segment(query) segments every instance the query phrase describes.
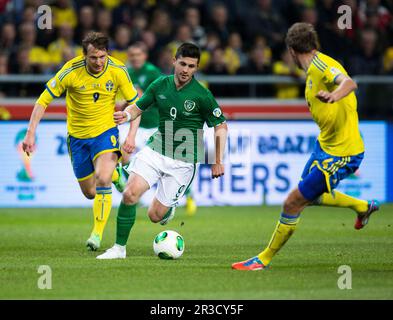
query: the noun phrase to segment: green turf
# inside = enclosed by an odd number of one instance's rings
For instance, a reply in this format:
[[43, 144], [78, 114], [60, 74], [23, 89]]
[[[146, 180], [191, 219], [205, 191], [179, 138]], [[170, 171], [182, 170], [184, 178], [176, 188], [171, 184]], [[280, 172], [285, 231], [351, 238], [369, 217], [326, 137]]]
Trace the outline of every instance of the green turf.
[[[267, 243], [279, 216], [280, 207], [228, 207], [200, 208], [194, 217], [186, 216], [182, 207], [178, 209], [175, 219], [166, 227], [151, 223], [146, 216], [146, 209], [138, 209], [137, 220], [131, 235], [125, 260], [103, 261], [95, 259], [96, 253], [85, 251], [85, 242], [91, 230], [92, 218], [90, 209], [0, 209], [0, 299], [393, 299], [393, 205], [383, 205], [381, 210], [371, 218], [370, 224], [360, 232], [353, 229], [354, 214], [350, 210], [313, 207], [306, 209], [295, 234], [273, 261], [272, 270], [266, 271], [246, 272], [231, 270], [231, 263], [253, 256]], [[164, 229], [173, 229], [182, 234], [185, 240], [185, 253], [178, 261], [159, 260], [153, 253], [152, 244], [155, 235]], [[52, 270], [52, 290], [38, 290], [37, 281], [41, 275], [37, 272], [39, 265], [49, 265]], [[340, 265], [349, 265], [352, 270], [352, 290], [340, 290], [336, 284], [340, 275], [337, 271]], [[116, 210], [113, 211], [104, 236], [103, 249], [111, 246], [114, 240]]]

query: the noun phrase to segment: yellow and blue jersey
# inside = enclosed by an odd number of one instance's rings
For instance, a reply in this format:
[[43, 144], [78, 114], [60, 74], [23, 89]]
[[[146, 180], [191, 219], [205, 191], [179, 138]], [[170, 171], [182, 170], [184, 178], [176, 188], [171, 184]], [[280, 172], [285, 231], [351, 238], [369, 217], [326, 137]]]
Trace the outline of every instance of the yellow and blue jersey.
[[353, 91], [349, 95], [334, 103], [325, 103], [319, 100], [316, 96], [320, 90], [331, 92], [335, 90], [338, 85], [334, 82], [340, 74], [347, 75], [347, 73], [340, 63], [330, 57], [317, 51], [307, 71], [305, 95], [307, 101], [313, 118], [319, 127], [320, 131], [318, 138], [322, 150], [329, 154], [336, 156], [347, 156], [356, 155], [364, 152], [364, 144], [359, 131], [357, 108], [357, 100]]
[[132, 103], [136, 102], [138, 98], [138, 94], [132, 83], [131, 79], [124, 64], [115, 58], [108, 56], [106, 64], [103, 71], [98, 74], [89, 73], [84, 56], [79, 56], [67, 62], [55, 76], [47, 82], [46, 88], [36, 102], [46, 108], [53, 99], [59, 97], [66, 91], [67, 121], [67, 126], [68, 134], [76, 138], [83, 139], [88, 139], [96, 137], [108, 130], [116, 126], [113, 118], [113, 114], [115, 110], [115, 99], [116, 95], [119, 90], [128, 103]]

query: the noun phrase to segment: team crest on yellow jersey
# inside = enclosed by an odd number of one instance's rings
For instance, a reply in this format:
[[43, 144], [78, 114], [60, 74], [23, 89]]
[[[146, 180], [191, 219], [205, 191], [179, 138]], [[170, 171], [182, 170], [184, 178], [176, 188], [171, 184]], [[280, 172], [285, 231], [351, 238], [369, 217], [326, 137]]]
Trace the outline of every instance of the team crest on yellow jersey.
[[313, 80], [309, 79], [308, 84], [309, 89], [313, 88], [312, 87], [312, 81]]
[[110, 92], [111, 91], [113, 90], [114, 85], [112, 81], [110, 80], [107, 81], [105, 87], [106, 85], [106, 90]]

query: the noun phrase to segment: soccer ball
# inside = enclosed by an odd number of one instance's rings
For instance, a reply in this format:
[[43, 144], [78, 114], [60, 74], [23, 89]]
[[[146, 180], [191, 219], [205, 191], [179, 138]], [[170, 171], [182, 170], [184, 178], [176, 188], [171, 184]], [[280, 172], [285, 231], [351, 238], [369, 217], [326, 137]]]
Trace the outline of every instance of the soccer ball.
[[159, 233], [154, 239], [153, 244], [153, 248], [155, 253], [159, 258], [164, 259], [177, 259], [183, 254], [185, 245], [184, 240], [182, 236], [176, 232], [171, 230], [167, 230]]

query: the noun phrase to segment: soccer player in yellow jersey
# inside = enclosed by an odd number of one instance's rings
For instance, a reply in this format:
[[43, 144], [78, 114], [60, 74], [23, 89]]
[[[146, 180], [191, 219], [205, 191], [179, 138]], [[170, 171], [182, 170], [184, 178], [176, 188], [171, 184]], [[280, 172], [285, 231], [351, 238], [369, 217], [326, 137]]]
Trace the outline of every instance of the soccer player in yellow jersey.
[[94, 199], [93, 209], [94, 217], [94, 228], [86, 244], [89, 249], [95, 250], [99, 248], [105, 226], [110, 213], [112, 202], [111, 182], [114, 181], [115, 185], [120, 189], [125, 187], [125, 182], [119, 183], [119, 172], [115, 169], [121, 155], [118, 140], [118, 129], [113, 119], [113, 113], [115, 109], [115, 97], [119, 89], [128, 103], [135, 103], [138, 97], [124, 64], [108, 55], [108, 38], [102, 34], [91, 31], [82, 42], [83, 50], [83, 55], [68, 61], [54, 77], [47, 82], [46, 88], [36, 102], [31, 116], [29, 126], [23, 144], [24, 151], [29, 155], [34, 149], [36, 129], [48, 106], [53, 99], [59, 97], [66, 91], [68, 148], [74, 172], [83, 194], [89, 199]]
[[295, 23], [288, 31], [286, 38], [286, 44], [296, 64], [307, 73], [305, 96], [313, 118], [320, 130], [314, 151], [306, 165], [297, 188], [288, 195], [283, 205], [283, 211], [269, 244], [260, 254], [245, 261], [234, 263], [231, 268], [239, 270], [260, 270], [268, 267], [273, 257], [287, 241], [295, 230], [302, 210], [309, 205], [320, 205], [350, 208], [356, 212], [355, 229], [361, 229], [366, 225], [371, 214], [380, 208], [377, 200], [367, 201], [354, 198], [334, 190], [342, 179], [346, 178], [357, 170], [364, 156], [364, 145], [358, 127], [357, 102], [354, 91], [358, 87], [338, 62], [318, 51], [318, 37], [312, 25], [305, 23]]

